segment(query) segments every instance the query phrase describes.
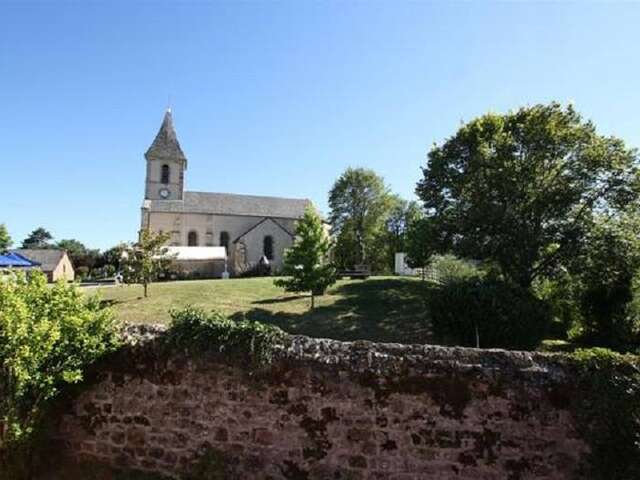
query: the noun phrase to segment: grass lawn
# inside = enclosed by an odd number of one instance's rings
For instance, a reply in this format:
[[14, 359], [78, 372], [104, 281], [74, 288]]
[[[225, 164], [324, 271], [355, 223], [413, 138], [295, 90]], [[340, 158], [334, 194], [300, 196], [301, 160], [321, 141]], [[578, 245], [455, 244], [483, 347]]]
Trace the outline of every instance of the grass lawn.
[[260, 278], [190, 281], [155, 283], [149, 287], [149, 299], [142, 298], [142, 287], [137, 285], [97, 289], [105, 304], [112, 306], [118, 318], [124, 321], [139, 323], [167, 323], [170, 319], [169, 311], [173, 308], [180, 308], [190, 304], [208, 310], [215, 309], [236, 318], [245, 317], [276, 325], [291, 333], [345, 340], [365, 339], [375, 341], [415, 343], [429, 343], [431, 336], [424, 292], [429, 287], [418, 279], [393, 277], [374, 277], [367, 280], [341, 280], [328, 290], [327, 294], [316, 299], [316, 309], [310, 312], [310, 298], [306, 295], [289, 294], [273, 285], [273, 278]]

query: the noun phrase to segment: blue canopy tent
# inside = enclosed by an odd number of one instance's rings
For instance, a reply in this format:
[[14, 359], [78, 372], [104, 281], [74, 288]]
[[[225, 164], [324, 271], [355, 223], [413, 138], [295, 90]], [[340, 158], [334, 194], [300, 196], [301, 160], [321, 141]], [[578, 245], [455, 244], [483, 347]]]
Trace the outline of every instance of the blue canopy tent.
[[40, 264], [36, 262], [32, 261], [21, 255], [17, 253], [13, 252], [0, 253], [0, 268], [30, 268], [39, 266]]

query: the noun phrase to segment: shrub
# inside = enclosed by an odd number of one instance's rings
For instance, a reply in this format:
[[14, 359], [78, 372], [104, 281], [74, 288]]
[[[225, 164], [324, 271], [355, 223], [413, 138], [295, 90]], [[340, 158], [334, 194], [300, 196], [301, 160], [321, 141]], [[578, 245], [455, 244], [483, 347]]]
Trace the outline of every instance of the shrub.
[[101, 309], [98, 299], [85, 297], [75, 286], [59, 283], [52, 287], [48, 287], [45, 276], [39, 272], [35, 272], [27, 278], [21, 273], [12, 280], [0, 282], [0, 423], [4, 425], [0, 430], [0, 449], [17, 449], [21, 451], [28, 471], [30, 450], [30, 443], [42, 427], [52, 402], [66, 385], [81, 381], [86, 367], [104, 354], [116, 348], [118, 341], [117, 328], [110, 311]]
[[89, 273], [89, 268], [90, 267], [82, 265], [84, 266], [80, 266], [75, 269], [75, 276], [77, 280], [81, 280], [87, 277]]
[[590, 447], [589, 461], [591, 469], [589, 478], [608, 480], [640, 479], [640, 365], [638, 357], [624, 356], [602, 348], [575, 351], [570, 357], [577, 369], [577, 379], [579, 395], [574, 396], [576, 417], [579, 433], [588, 443]]
[[181, 348], [189, 350], [203, 351], [224, 352], [225, 356], [242, 361], [246, 361], [256, 366], [266, 365], [271, 362], [277, 346], [285, 343], [288, 336], [284, 331], [276, 327], [249, 320], [235, 321], [217, 312], [207, 313], [200, 309], [189, 307], [180, 310], [171, 312], [172, 320], [171, 325], [166, 337], [168, 346]]
[[578, 281], [568, 275], [561, 275], [553, 279], [542, 279], [534, 283], [533, 288], [533, 293], [541, 300], [547, 303], [550, 309], [551, 315], [551, 321], [549, 333], [552, 338], [561, 339], [567, 339], [569, 336], [569, 332], [578, 327], [582, 321], [582, 313], [579, 302], [577, 299], [580, 286]]
[[576, 255], [573, 268], [580, 287], [578, 299], [582, 314], [582, 320], [571, 333], [571, 338], [583, 344], [610, 348], [620, 351], [632, 351], [640, 345], [637, 304], [633, 298], [637, 295], [637, 276], [640, 269], [640, 217], [635, 211], [620, 217], [598, 218], [588, 235], [588, 249]]
[[584, 285], [579, 298], [579, 303], [582, 315], [579, 322], [575, 323], [569, 333], [569, 338], [579, 344], [610, 348], [623, 352], [634, 351], [640, 344], [640, 327], [637, 295], [638, 296], [637, 284], [630, 274], [622, 274], [613, 280], [596, 282]]
[[468, 260], [462, 259], [450, 254], [443, 255], [435, 255], [430, 259], [429, 264], [426, 270], [426, 277], [440, 283], [448, 283], [459, 280], [475, 277], [481, 277], [482, 273], [478, 267], [472, 262]]
[[108, 264], [101, 267], [91, 269], [88, 275], [90, 279], [99, 279], [112, 278], [116, 273], [116, 268], [112, 265]]
[[429, 292], [429, 305], [435, 335], [444, 342], [464, 346], [479, 346], [483, 348], [534, 349], [544, 337], [550, 318], [550, 313], [546, 304], [533, 296], [529, 291], [497, 279], [472, 278], [452, 281], [434, 288]]

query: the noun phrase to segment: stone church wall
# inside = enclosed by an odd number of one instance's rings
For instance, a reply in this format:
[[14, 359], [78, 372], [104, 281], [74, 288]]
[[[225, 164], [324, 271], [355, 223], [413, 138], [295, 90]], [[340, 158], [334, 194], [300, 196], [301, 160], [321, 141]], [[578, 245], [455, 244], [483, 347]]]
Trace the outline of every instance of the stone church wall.
[[168, 233], [177, 232], [171, 239], [171, 243], [187, 246], [188, 242], [188, 233], [193, 230], [197, 232], [199, 246], [219, 246], [220, 234], [223, 230], [229, 232], [230, 242], [261, 220], [261, 217], [250, 217], [189, 213], [174, 213], [150, 212], [150, 228], [154, 231], [161, 230]]
[[[188, 232], [193, 231], [197, 232], [199, 246], [220, 246], [220, 233], [224, 231], [229, 233], [230, 246], [229, 257], [233, 255], [234, 249], [231, 243], [239, 236], [245, 233], [265, 218], [261, 217], [223, 215], [179, 213], [149, 212], [149, 227], [154, 231], [161, 231], [171, 234], [170, 245], [188, 245]], [[272, 262], [273, 268], [277, 270], [281, 268], [285, 249], [290, 247], [293, 241], [291, 236], [268, 219], [246, 235], [243, 240], [247, 248], [247, 261], [251, 264], [256, 264], [263, 254], [263, 240], [266, 235], [271, 235], [274, 240], [274, 258]], [[291, 232], [295, 232], [295, 220], [289, 219], [275, 219], [278, 223]], [[234, 262], [230, 260], [230, 269]]]
[[75, 399], [60, 424], [59, 437], [68, 455], [105, 464], [176, 475], [205, 451], [214, 451], [223, 456], [234, 473], [225, 478], [295, 480], [555, 479], [586, 478], [580, 468], [588, 447], [576, 434], [573, 418], [567, 408], [572, 392], [563, 387], [568, 374], [566, 367], [551, 357], [535, 353], [495, 351], [413, 345], [354, 343], [295, 337], [290, 347], [280, 349], [273, 365], [264, 371], [256, 371], [213, 354], [190, 357], [160, 351], [147, 331], [147, 344], [126, 350], [100, 367], [92, 383]]
[[[279, 226], [272, 221], [267, 220], [245, 235], [242, 239], [246, 245], [248, 254], [247, 259], [249, 263], [255, 264], [259, 261], [263, 254], [263, 241], [265, 236], [271, 236], [273, 240], [273, 250], [274, 258], [270, 261], [273, 271], [276, 272], [281, 269], [283, 265], [284, 251], [292, 245], [293, 241], [292, 237]], [[290, 231], [295, 231], [295, 225]], [[278, 221], [281, 225], [285, 222]]]

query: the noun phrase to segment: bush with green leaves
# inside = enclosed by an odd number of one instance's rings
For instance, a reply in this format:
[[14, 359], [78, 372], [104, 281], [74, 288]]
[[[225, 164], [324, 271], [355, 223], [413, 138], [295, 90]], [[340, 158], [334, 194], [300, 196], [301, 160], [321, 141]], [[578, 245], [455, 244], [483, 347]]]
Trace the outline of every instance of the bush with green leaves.
[[471, 261], [459, 258], [451, 254], [446, 254], [442, 255], [435, 255], [430, 258], [428, 266], [426, 270], [426, 277], [441, 283], [449, 283], [454, 281], [483, 276], [483, 272]]
[[75, 286], [62, 283], [50, 286], [41, 272], [33, 272], [27, 277], [22, 274], [0, 280], [0, 428], [0, 449], [20, 448], [28, 452], [28, 444], [41, 427], [54, 400], [66, 386], [80, 382], [87, 366], [117, 347], [119, 342], [118, 327], [110, 311], [101, 308], [98, 299], [86, 296]]
[[445, 343], [472, 347], [518, 349], [535, 349], [544, 337], [550, 320], [550, 311], [546, 304], [535, 297], [527, 290], [494, 278], [469, 277], [438, 285], [430, 290], [428, 301], [434, 333], [438, 339]]
[[576, 381], [579, 395], [573, 395], [572, 399], [579, 433], [589, 444], [590, 450], [588, 461], [590, 465], [590, 478], [598, 480], [624, 480], [640, 478], [640, 358], [629, 355], [621, 355], [603, 348], [594, 348], [574, 351], [569, 357], [577, 370]]
[[568, 274], [562, 274], [553, 279], [540, 279], [535, 282], [532, 288], [534, 295], [549, 306], [551, 314], [551, 322], [549, 332], [550, 338], [565, 340], [569, 337], [574, 329], [578, 328], [582, 321], [582, 313], [578, 299], [580, 284]]
[[250, 363], [255, 366], [262, 366], [270, 364], [278, 347], [286, 343], [288, 335], [279, 328], [254, 321], [246, 320], [236, 321], [218, 312], [207, 312], [190, 306], [180, 310], [171, 311], [172, 321], [166, 336], [166, 343], [170, 347], [202, 352], [217, 352], [222, 353], [228, 358]]
[[590, 229], [588, 236], [588, 249], [576, 256], [573, 267], [579, 290], [577, 299], [582, 315], [581, 321], [575, 327], [571, 333], [572, 339], [583, 344], [611, 348], [620, 351], [631, 351], [640, 346], [640, 325], [634, 299], [637, 275], [640, 270], [640, 211], [616, 218], [599, 218]]

